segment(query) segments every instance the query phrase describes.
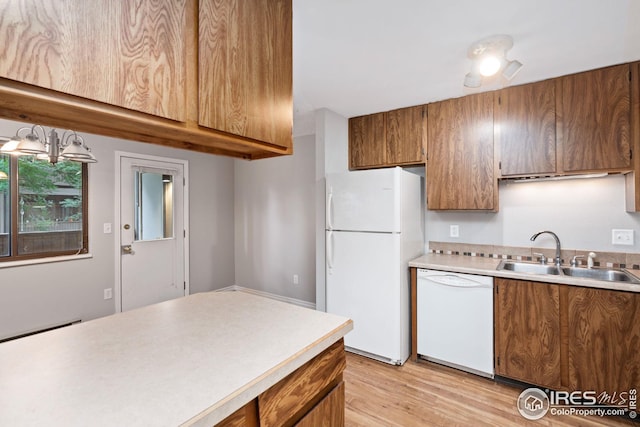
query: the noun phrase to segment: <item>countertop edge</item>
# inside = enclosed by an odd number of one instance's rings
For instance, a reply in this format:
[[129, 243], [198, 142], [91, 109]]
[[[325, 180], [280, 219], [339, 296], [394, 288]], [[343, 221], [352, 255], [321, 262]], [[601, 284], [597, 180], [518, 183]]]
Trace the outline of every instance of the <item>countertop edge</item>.
[[[412, 260], [408, 264], [409, 267], [421, 268], [448, 272], [472, 274], [502, 278], [523, 280], [547, 283], [562, 284], [567, 285], [640, 293], [640, 285], [617, 282], [611, 282], [589, 279], [577, 279], [565, 276], [561, 276], [542, 274], [519, 273], [505, 270], [496, 270], [502, 259], [498, 258], [472, 257], [462, 255], [432, 254], [426, 254]], [[639, 276], [628, 270], [625, 270], [637, 277]]]
[[211, 426], [223, 420], [280, 381], [321, 353], [353, 329], [353, 321], [350, 319], [316, 341], [255, 379], [225, 399], [218, 402], [182, 424], [180, 426]]

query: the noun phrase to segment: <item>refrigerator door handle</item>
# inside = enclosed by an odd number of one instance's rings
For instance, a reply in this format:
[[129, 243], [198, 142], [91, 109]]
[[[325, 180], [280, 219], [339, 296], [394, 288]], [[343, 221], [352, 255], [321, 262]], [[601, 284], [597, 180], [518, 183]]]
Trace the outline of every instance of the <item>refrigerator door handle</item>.
[[328, 231], [326, 245], [326, 260], [328, 268], [331, 269], [333, 268], [333, 252], [332, 248], [333, 240], [333, 233], [332, 231]]
[[327, 196], [326, 205], [326, 219], [327, 229], [331, 230], [333, 227], [331, 217], [332, 198], [333, 198], [332, 192], [330, 191]]

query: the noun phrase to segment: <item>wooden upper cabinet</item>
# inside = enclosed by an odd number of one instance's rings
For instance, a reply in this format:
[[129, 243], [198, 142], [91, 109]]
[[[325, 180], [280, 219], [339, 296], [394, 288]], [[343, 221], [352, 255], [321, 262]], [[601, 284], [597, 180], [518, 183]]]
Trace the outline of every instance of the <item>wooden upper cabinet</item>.
[[496, 176], [494, 172], [493, 107], [493, 93], [481, 93], [454, 99], [428, 104], [428, 157], [426, 170], [427, 196], [428, 209], [445, 210], [497, 210], [497, 200], [498, 192]]
[[83, 0], [0, 0], [0, 77], [173, 120], [184, 121], [185, 117], [185, 0], [170, 1], [153, 1], [127, 0], [94, 2]]
[[384, 166], [386, 161], [386, 148], [385, 113], [378, 113], [369, 115], [349, 118], [349, 169], [363, 169]]
[[637, 352], [640, 341], [640, 294], [630, 292], [614, 291], [603, 289], [575, 287], [571, 286], [568, 290], [568, 347], [569, 369], [569, 390], [594, 390], [599, 394], [604, 391], [609, 394], [625, 392], [637, 388], [640, 383], [640, 357]]
[[386, 163], [393, 166], [400, 165], [407, 165], [424, 163], [425, 158], [427, 131], [426, 105], [418, 106], [394, 110], [386, 113]]
[[292, 154], [292, 0], [201, 0], [180, 0], [170, 1], [148, 0], [91, 1], [77, 0], [0, 0], [0, 116], [16, 120], [146, 142], [201, 152], [253, 159]]
[[287, 148], [292, 147], [292, 0], [200, 0], [199, 19], [199, 125]]
[[496, 279], [494, 290], [495, 352], [496, 361], [495, 366], [496, 374], [502, 376], [559, 390], [561, 384], [561, 337], [560, 314], [560, 285], [505, 279]]
[[631, 131], [632, 151], [639, 154], [633, 157], [632, 162], [633, 172], [625, 175], [625, 199], [627, 212], [640, 212], [640, 62], [630, 63], [631, 69]]
[[423, 164], [425, 160], [427, 130], [426, 105], [420, 105], [379, 113], [356, 117], [349, 119], [349, 169], [362, 169]]
[[520, 86], [512, 87], [495, 92], [494, 134], [498, 157], [500, 175], [504, 177], [517, 176], [532, 176], [556, 173], [556, 114], [555, 83], [551, 80], [539, 82]]
[[631, 143], [630, 114], [631, 109], [630, 98], [630, 63], [618, 66], [609, 67], [563, 77], [556, 80], [558, 84], [558, 97], [559, 141], [562, 145], [562, 170], [566, 172], [629, 170], [631, 166]]

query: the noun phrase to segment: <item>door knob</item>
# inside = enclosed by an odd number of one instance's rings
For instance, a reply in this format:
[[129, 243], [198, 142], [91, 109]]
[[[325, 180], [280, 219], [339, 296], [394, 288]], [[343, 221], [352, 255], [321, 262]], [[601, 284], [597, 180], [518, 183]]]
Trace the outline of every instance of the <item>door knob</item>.
[[125, 254], [129, 254], [133, 255], [134, 253], [134, 252], [131, 245], [123, 245], [122, 247], [121, 245], [122, 253]]

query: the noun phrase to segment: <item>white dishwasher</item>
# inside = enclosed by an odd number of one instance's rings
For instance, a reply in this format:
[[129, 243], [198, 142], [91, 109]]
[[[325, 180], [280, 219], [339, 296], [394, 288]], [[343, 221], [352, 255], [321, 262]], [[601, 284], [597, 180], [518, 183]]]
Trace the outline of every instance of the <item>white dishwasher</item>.
[[417, 352], [422, 358], [487, 377], [494, 378], [493, 338], [493, 281], [492, 277], [418, 269], [417, 278]]

